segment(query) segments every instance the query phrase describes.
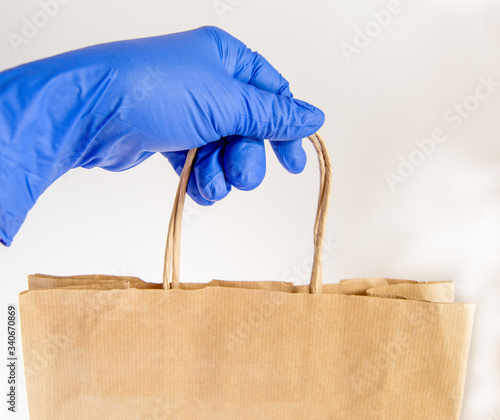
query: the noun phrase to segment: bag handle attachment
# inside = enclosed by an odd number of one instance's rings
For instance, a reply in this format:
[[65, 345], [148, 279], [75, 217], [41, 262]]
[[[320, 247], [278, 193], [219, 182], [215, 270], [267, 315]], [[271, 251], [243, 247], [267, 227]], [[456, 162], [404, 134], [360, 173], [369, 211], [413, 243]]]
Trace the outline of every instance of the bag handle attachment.
[[[314, 253], [309, 292], [313, 294], [321, 293], [322, 285], [322, 267], [321, 256], [329, 203], [332, 175], [330, 158], [324, 140], [318, 132], [308, 137], [312, 143], [317, 153], [319, 166], [320, 180], [318, 203], [314, 227]], [[180, 178], [169, 223], [164, 260], [163, 289], [175, 289], [180, 287], [179, 273], [180, 269], [180, 240], [182, 215], [185, 199], [187, 185], [192, 168], [197, 149], [189, 150]]]

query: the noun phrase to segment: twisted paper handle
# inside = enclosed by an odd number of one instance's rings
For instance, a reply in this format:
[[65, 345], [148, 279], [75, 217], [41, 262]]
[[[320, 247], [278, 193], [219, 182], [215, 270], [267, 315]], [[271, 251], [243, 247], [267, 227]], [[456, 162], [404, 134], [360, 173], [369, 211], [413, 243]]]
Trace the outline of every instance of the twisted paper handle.
[[[324, 234], [328, 210], [332, 176], [330, 158], [324, 140], [318, 132], [308, 138], [312, 143], [317, 153], [320, 173], [320, 183], [318, 203], [314, 228], [314, 256], [310, 284], [310, 293], [321, 293], [322, 281], [322, 268], [321, 257]], [[188, 153], [186, 159], [180, 178], [176, 194], [169, 224], [164, 261], [163, 284], [164, 289], [174, 288], [179, 288], [180, 239], [182, 215], [186, 192], [187, 185], [197, 149], [191, 149]]]

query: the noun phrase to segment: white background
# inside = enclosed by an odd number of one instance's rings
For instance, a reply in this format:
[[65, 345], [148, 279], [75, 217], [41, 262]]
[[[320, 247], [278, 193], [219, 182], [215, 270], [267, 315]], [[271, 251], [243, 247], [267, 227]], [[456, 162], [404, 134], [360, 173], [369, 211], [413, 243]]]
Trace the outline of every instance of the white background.
[[[97, 43], [176, 32], [209, 24], [220, 26], [265, 56], [290, 81], [293, 95], [316, 105], [326, 113], [326, 123], [322, 130], [334, 162], [334, 181], [327, 233], [330, 249], [325, 255], [324, 282], [337, 282], [340, 278], [380, 276], [421, 280], [456, 280], [458, 300], [478, 302], [461, 420], [500, 420], [500, 87], [495, 87], [489, 98], [475, 102], [471, 97], [483, 76], [500, 83], [500, 2], [481, 0], [403, 1], [389, 24], [347, 60], [341, 49], [342, 43], [354, 44], [355, 31], [374, 24], [373, 12], [388, 8], [388, 1], [316, 0], [255, 0], [123, 1], [71, 0], [16, 52], [7, 39], [9, 32], [20, 34], [23, 18], [30, 20], [41, 8], [35, 0], [0, 0], [0, 69]], [[177, 177], [165, 158], [159, 155], [124, 173], [79, 169], [71, 171], [52, 185], [38, 201], [10, 248], [0, 248], [0, 325], [6, 322], [6, 308], [27, 285], [25, 276], [35, 272], [58, 275], [100, 273], [138, 276], [147, 281], [160, 282], [165, 235]], [[306, 265], [312, 249], [312, 225], [317, 192], [317, 166], [312, 147], [306, 143], [309, 161], [306, 169], [301, 175], [289, 175], [269, 152], [267, 177], [259, 189], [251, 192], [234, 191], [221, 202], [207, 209], [191, 204], [183, 233], [182, 280], [204, 282], [213, 279], [283, 280], [291, 267]], [[436, 127], [444, 130], [447, 139], [392, 191], [385, 178], [387, 170], [397, 174], [400, 155], [405, 158], [418, 149], [414, 139], [426, 139]], [[458, 128], [443, 118], [444, 112], [465, 101], [477, 108]], [[25, 395], [20, 391], [16, 419], [28, 419]], [[5, 395], [7, 370], [3, 380], [0, 372], [0, 395]], [[214, 6], [230, 5], [221, 13]], [[296, 280], [306, 283], [305, 273]]]

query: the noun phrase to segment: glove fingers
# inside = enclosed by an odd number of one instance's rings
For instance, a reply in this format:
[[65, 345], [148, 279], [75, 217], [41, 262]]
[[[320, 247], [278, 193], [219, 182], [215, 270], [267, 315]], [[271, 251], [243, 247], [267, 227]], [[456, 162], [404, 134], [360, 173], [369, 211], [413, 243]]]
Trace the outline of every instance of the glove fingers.
[[288, 82], [264, 57], [248, 48], [245, 44], [220, 28], [211, 27], [207, 27], [207, 30], [214, 39], [217, 44], [222, 55], [221, 60], [227, 73], [241, 82], [252, 85], [262, 90], [286, 96], [292, 96], [290, 91]]
[[[225, 143], [221, 140], [199, 148], [194, 165], [194, 169], [188, 182], [187, 192], [195, 202], [201, 205], [210, 205], [226, 196], [229, 192], [232, 185], [241, 190], [247, 191], [255, 188], [260, 185], [264, 178], [266, 170], [265, 149], [263, 140], [257, 140], [235, 136], [230, 136]], [[173, 166], [176, 173], [180, 176], [188, 151], [178, 151], [176, 152], [162, 152]]]
[[251, 190], [259, 186], [265, 177], [266, 167], [265, 149], [263, 140], [257, 140], [236, 136], [231, 136], [226, 139], [227, 141], [224, 151], [223, 161], [224, 171], [226, 178], [235, 188], [246, 191]]
[[215, 201], [211, 201], [206, 199], [201, 193], [199, 189], [197, 179], [195, 171], [191, 172], [186, 191], [191, 198], [198, 204], [204, 206], [209, 206], [213, 205]]
[[231, 189], [231, 185], [226, 179], [224, 174], [223, 165], [224, 139], [202, 146], [198, 149], [196, 161], [194, 167], [194, 173], [196, 177], [196, 183], [199, 192], [204, 199], [213, 202], [218, 201], [227, 196]]
[[290, 173], [297, 174], [302, 172], [307, 162], [307, 157], [302, 145], [302, 138], [297, 140], [287, 141], [270, 141], [271, 146], [278, 160], [285, 169], [287, 169]]
[[[229, 69], [228, 73], [241, 82], [249, 84], [265, 91], [288, 97], [293, 97], [287, 80], [262, 56], [258, 52], [254, 52], [239, 40], [224, 32], [224, 36], [220, 37], [231, 47], [222, 50], [235, 55], [235, 59], [222, 61], [234, 63], [234, 69]], [[224, 171], [231, 184], [240, 189], [252, 189], [257, 187], [263, 180], [265, 173], [265, 153], [262, 141], [262, 150], [255, 148], [254, 153], [242, 149], [246, 147], [251, 147], [250, 139], [241, 138], [238, 142], [231, 142], [226, 147], [224, 155]], [[274, 141], [270, 142], [274, 152], [282, 166], [290, 172], [296, 174], [302, 172], [306, 164], [307, 159], [302, 144], [302, 139], [285, 142]], [[256, 173], [256, 167], [249, 168], [247, 162], [238, 157], [246, 153], [252, 159], [256, 160], [258, 153], [263, 163], [261, 173]], [[230, 156], [236, 162], [231, 165], [226, 158]], [[258, 178], [260, 180], [247, 178], [250, 174], [251, 178]]]
[[219, 132], [225, 137], [234, 134], [252, 138], [275, 140], [297, 140], [310, 135], [317, 131], [324, 123], [324, 115], [322, 111], [310, 104], [296, 99], [263, 91], [253, 86], [242, 83], [233, 79], [235, 84], [237, 97], [234, 98], [235, 110], [234, 119], [222, 118], [220, 122]]

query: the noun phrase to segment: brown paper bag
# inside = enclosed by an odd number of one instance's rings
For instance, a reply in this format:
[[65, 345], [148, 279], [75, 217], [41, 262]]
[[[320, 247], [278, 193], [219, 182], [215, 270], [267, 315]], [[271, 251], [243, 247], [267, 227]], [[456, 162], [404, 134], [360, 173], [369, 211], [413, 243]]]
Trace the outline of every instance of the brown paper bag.
[[28, 402], [32, 420], [146, 419], [221, 420], [248, 419], [421, 420], [458, 419], [462, 400], [474, 308], [474, 303], [453, 303], [453, 282], [420, 282], [379, 278], [344, 280], [337, 284], [322, 284], [320, 256], [330, 188], [330, 163], [321, 136], [309, 137], [318, 152], [321, 175], [320, 194], [314, 233], [315, 256], [310, 286], [271, 281], [251, 282], [213, 280], [207, 284], [179, 283], [180, 224], [187, 182], [195, 152], [190, 151], [178, 188], [168, 233], [163, 285], [146, 283], [137, 278], [99, 275], [56, 277], [37, 274], [29, 277], [29, 290], [20, 294], [20, 310]]

